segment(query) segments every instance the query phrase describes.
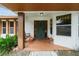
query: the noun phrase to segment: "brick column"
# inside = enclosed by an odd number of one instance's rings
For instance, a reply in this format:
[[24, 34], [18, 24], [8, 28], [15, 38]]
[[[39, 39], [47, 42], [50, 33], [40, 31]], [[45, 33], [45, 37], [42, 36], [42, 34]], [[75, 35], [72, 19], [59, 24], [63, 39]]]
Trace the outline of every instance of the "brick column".
[[24, 38], [24, 19], [25, 21], [24, 16], [25, 16], [24, 13], [20, 12], [18, 14], [18, 47], [20, 50], [24, 48], [25, 47]]
[[6, 20], [6, 34], [9, 34], [9, 22], [10, 21]]

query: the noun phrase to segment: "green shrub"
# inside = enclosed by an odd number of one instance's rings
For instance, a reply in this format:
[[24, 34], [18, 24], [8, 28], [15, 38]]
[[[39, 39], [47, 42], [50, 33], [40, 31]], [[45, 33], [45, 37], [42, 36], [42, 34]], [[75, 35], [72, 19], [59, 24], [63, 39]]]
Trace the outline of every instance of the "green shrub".
[[15, 47], [17, 46], [17, 35], [12, 36], [8, 35], [6, 35], [6, 38], [4, 38], [0, 37], [0, 52], [3, 54], [6, 52], [10, 53], [8, 52], [10, 51]]
[[6, 45], [6, 41], [2, 38], [0, 36], [0, 48], [4, 48]]
[[14, 48], [17, 44], [17, 35], [15, 35], [11, 38], [13, 38], [12, 41], [13, 39]]

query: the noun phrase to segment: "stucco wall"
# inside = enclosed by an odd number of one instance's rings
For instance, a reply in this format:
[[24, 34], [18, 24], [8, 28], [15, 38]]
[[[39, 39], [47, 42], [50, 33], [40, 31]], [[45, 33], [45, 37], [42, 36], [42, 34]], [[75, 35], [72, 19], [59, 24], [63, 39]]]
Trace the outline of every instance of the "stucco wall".
[[[71, 12], [67, 11], [67, 12], [59, 13], [53, 13], [49, 16], [40, 17], [38, 16], [32, 16], [34, 17], [30, 16], [26, 16], [25, 21], [25, 32], [27, 33], [31, 33], [32, 36], [34, 36], [34, 20], [47, 20], [48, 22], [48, 36], [50, 36], [50, 21], [49, 21], [52, 17], [53, 21], [53, 26], [52, 24], [53, 30], [52, 28], [53, 32], [52, 37], [54, 40], [54, 44], [60, 45], [66, 47], [77, 50], [79, 48], [79, 44], [78, 31], [78, 15], [79, 17], [78, 12], [74, 11], [69, 11]], [[70, 14], [72, 14], [71, 17], [71, 36], [64, 36], [56, 35], [56, 16], [68, 14], [72, 13]], [[26, 15], [27, 15], [27, 14], [26, 13]]]
[[[79, 16], [78, 16], [78, 38], [79, 38]], [[79, 14], [78, 14], [79, 15]]]
[[[79, 46], [77, 45], [79, 45], [78, 42], [79, 42], [78, 37], [78, 29], [77, 31], [78, 27], [77, 28], [78, 20], [78, 13], [74, 12], [64, 12], [66, 13], [55, 14], [53, 17], [53, 33], [52, 37], [54, 38], [54, 44], [56, 44], [66, 47], [77, 50]], [[64, 36], [56, 35], [56, 16], [67, 14], [69, 14], [69, 13], [73, 14], [71, 16], [71, 36]]]

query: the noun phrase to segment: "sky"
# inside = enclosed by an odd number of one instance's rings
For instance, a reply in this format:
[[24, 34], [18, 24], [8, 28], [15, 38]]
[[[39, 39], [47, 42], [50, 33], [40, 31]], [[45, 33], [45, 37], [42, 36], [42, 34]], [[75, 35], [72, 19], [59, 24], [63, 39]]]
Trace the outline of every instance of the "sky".
[[18, 15], [9, 9], [1, 5], [0, 6], [0, 16], [16, 16]]

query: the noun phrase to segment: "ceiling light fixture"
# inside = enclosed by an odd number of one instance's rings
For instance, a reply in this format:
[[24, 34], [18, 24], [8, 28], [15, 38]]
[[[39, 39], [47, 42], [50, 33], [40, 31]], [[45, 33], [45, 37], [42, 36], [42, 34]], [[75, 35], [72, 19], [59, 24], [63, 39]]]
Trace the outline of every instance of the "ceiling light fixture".
[[40, 14], [42, 17], [44, 13], [42, 12]]

